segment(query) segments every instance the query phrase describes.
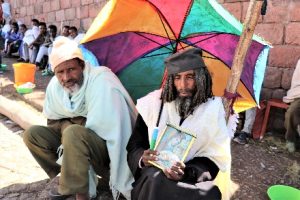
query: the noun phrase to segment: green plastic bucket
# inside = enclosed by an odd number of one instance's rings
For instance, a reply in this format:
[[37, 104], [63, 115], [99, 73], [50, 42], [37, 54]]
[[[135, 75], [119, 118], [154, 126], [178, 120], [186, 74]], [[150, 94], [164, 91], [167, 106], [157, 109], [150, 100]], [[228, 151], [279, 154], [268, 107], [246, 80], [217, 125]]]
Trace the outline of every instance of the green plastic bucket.
[[300, 190], [290, 186], [282, 185], [274, 185], [270, 187], [269, 187], [267, 191], [267, 193], [270, 199], [273, 200], [300, 200]]

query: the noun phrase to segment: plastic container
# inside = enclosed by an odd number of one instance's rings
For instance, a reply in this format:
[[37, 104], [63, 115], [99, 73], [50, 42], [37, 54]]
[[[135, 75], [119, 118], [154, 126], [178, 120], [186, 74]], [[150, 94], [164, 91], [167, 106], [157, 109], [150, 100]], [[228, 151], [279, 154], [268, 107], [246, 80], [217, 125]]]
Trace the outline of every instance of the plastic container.
[[18, 86], [23, 84], [27, 82], [29, 82], [34, 83], [35, 79], [35, 77], [36, 65], [28, 63], [14, 63], [13, 65], [14, 71], [15, 85]]
[[273, 200], [300, 200], [300, 190], [290, 186], [282, 185], [274, 185], [270, 187], [269, 187], [267, 191], [267, 193], [270, 199]]
[[7, 65], [5, 64], [0, 64], [0, 70], [6, 71], [5, 70], [7, 69]]
[[25, 94], [30, 93], [34, 90], [31, 88], [23, 88], [17, 87], [16, 90], [19, 94]]

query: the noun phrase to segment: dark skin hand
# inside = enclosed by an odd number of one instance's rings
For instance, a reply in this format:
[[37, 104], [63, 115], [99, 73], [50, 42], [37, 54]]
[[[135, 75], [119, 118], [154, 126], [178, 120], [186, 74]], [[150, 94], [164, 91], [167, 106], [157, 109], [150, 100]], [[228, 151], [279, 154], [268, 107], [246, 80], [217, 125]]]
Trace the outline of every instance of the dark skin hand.
[[[185, 165], [184, 164], [183, 162], [175, 162], [172, 167], [168, 169], [164, 169], [163, 171], [167, 178], [175, 181], [179, 181], [183, 178]], [[160, 152], [153, 150], [148, 149], [144, 151], [142, 157], [142, 161], [145, 167], [146, 166], [152, 166], [152, 164], [148, 162], [150, 161], [154, 161], [158, 160], [157, 155], [158, 157], [159, 153]]]
[[167, 177], [167, 178], [175, 181], [179, 181], [182, 180], [184, 174], [184, 170], [185, 166], [183, 162], [177, 162], [173, 164], [171, 168], [162, 170]]
[[146, 166], [152, 166], [152, 164], [148, 162], [150, 161], [154, 161], [158, 160], [157, 156], [159, 155], [158, 151], [148, 149], [144, 151], [142, 157], [142, 161], [145, 167]]

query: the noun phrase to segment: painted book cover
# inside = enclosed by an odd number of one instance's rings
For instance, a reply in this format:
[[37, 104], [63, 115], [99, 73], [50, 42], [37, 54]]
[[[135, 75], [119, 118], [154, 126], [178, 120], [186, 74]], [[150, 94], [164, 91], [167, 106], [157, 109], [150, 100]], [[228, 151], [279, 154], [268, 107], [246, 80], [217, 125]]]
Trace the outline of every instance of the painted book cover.
[[180, 161], [184, 161], [192, 145], [196, 138], [196, 135], [185, 130], [180, 127], [171, 124], [167, 124], [167, 125], [163, 132], [159, 137], [155, 145], [154, 151], [155, 150], [159, 151], [158, 161], [150, 161], [150, 163], [159, 168], [163, 170], [166, 168], [170, 168], [175, 162]]

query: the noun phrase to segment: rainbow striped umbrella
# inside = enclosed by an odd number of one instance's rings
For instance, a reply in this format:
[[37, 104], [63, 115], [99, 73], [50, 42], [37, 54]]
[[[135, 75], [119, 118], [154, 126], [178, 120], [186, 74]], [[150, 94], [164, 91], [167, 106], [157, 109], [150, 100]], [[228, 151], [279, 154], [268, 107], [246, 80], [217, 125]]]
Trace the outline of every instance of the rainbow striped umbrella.
[[[203, 57], [213, 78], [213, 93], [217, 96], [223, 96], [233, 59], [235, 50], [242, 30], [242, 25], [228, 12], [219, 4], [214, 0], [110, 0], [100, 12], [92, 24], [82, 42], [84, 53], [95, 56], [97, 62], [112, 69], [118, 76], [132, 97], [136, 99], [145, 95], [152, 90], [158, 89], [161, 85], [164, 73], [164, 59], [170, 55], [180, 50], [191, 46], [203, 49]], [[257, 36], [254, 36], [246, 57], [244, 66], [237, 92], [240, 96], [234, 104], [234, 109], [239, 112], [258, 105], [260, 93], [270, 47], [265, 41]]]

